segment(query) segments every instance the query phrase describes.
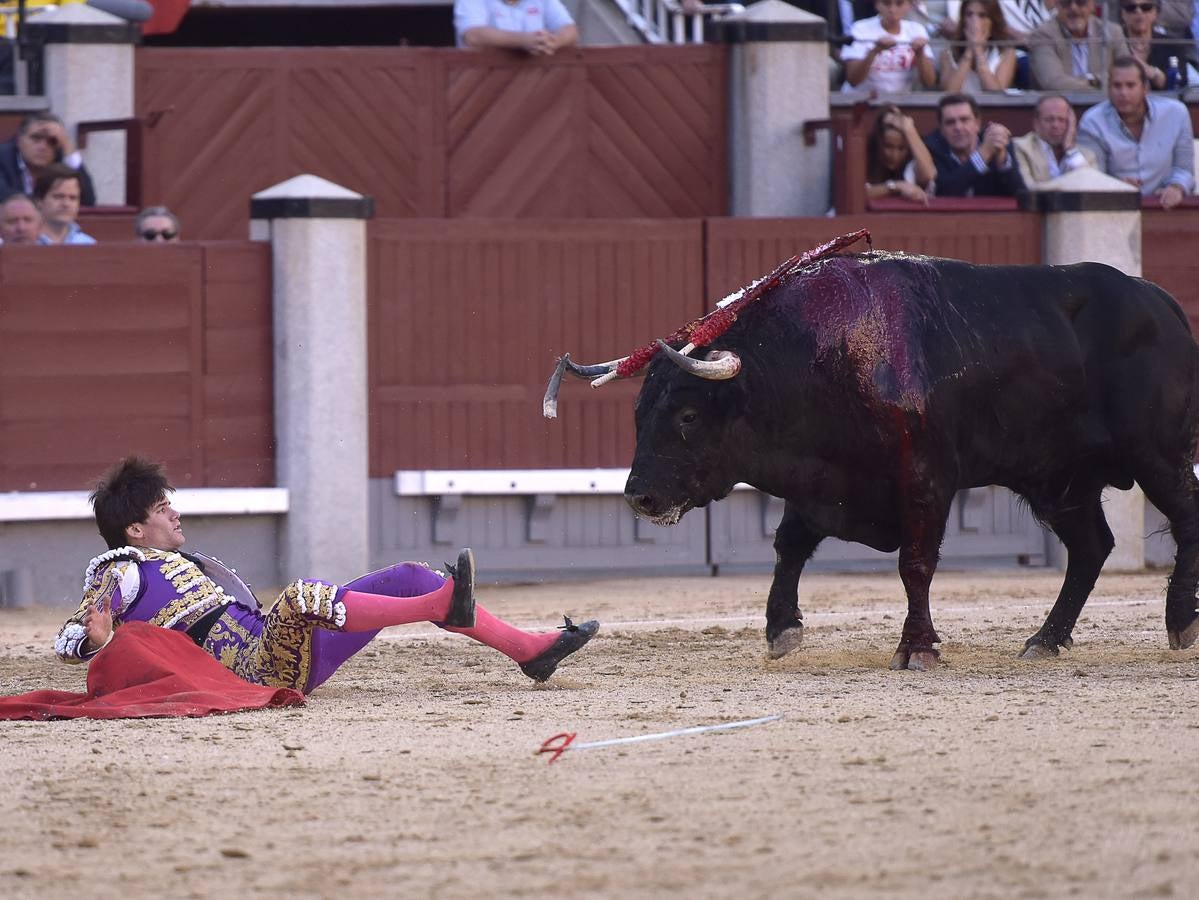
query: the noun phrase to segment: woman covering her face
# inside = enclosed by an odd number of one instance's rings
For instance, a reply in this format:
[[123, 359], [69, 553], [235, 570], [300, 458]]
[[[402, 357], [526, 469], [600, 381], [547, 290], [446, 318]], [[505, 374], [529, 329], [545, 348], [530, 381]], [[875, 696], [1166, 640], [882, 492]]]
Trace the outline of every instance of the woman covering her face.
[[1159, 13], [1159, 0], [1122, 0], [1120, 7], [1121, 22], [1133, 57], [1141, 65], [1151, 89], [1158, 90], [1168, 89], [1167, 72], [1170, 57], [1176, 57], [1179, 65], [1178, 89], [1187, 85], [1185, 42], [1171, 43], [1167, 42], [1170, 36], [1166, 30], [1157, 24]]
[[[878, 114], [868, 140], [866, 194], [869, 199], [891, 196], [901, 197], [914, 202], [927, 204], [928, 196], [925, 188], [935, 179], [936, 171], [928, 150], [910, 117], [905, 115], [896, 106], [888, 106]], [[911, 181], [907, 168], [912, 163]]]
[[1016, 52], [1014, 47], [1004, 43], [1013, 40], [998, 0], [967, 0], [962, 4], [959, 22], [951, 35], [951, 46], [942, 52], [940, 82], [942, 88], [948, 93], [977, 93], [981, 91], [1002, 91], [1012, 86], [1016, 70]]

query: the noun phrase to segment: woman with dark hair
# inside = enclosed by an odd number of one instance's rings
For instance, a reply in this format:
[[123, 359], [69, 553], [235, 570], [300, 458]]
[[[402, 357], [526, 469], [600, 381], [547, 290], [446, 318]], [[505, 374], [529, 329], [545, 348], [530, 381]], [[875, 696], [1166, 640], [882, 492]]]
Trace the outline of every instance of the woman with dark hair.
[[915, 202], [928, 204], [925, 188], [935, 178], [936, 172], [932, 159], [911, 117], [904, 115], [895, 105], [889, 105], [878, 114], [868, 139], [866, 194], [869, 199], [891, 196], [898, 196]]
[[1016, 71], [1016, 52], [1014, 46], [1004, 44], [1013, 40], [998, 0], [965, 0], [957, 26], [950, 35], [951, 44], [942, 54], [940, 69], [940, 87], [948, 93], [977, 93], [983, 91], [1002, 91], [1012, 86]]
[[1164, 90], [1169, 88], [1167, 74], [1170, 57], [1176, 57], [1179, 69], [1179, 78], [1176, 88], [1187, 86], [1187, 42], [1179, 39], [1177, 43], [1168, 42], [1171, 36], [1158, 23], [1160, 0], [1122, 0], [1120, 7], [1121, 24], [1128, 43], [1131, 55], [1141, 67], [1152, 90]]

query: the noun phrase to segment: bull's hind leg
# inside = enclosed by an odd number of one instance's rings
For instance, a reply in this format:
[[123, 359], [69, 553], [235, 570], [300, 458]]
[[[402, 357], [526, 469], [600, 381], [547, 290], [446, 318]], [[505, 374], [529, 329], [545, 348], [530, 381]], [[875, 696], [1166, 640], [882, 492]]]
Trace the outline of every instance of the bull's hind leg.
[[776, 563], [766, 609], [766, 632], [769, 658], [779, 658], [799, 648], [803, 637], [802, 615], [798, 603], [798, 583], [804, 566], [822, 539], [801, 522], [792, 504], [787, 502], [775, 536]]
[[1063, 583], [1053, 607], [1039, 631], [1028, 639], [1021, 654], [1022, 659], [1041, 659], [1058, 655], [1060, 647], [1072, 647], [1072, 631], [1106, 560], [1114, 545], [1114, 539], [1102, 510], [1100, 485], [1089, 489], [1075, 489], [1051, 506], [1029, 496], [1034, 512], [1059, 536], [1067, 551], [1067, 566]]
[[1174, 569], [1168, 583], [1165, 618], [1170, 649], [1186, 649], [1193, 645], [1199, 636], [1199, 613], [1196, 609], [1196, 591], [1199, 586], [1199, 486], [1191, 466], [1188, 462], [1172, 470], [1164, 468], [1158, 473], [1138, 472], [1137, 479], [1147, 497], [1168, 519], [1177, 547]]

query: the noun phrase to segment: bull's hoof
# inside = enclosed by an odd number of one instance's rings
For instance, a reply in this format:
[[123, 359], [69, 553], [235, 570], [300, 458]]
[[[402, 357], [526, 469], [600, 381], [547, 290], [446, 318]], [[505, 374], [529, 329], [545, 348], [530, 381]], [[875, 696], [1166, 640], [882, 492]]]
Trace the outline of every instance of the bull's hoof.
[[1020, 659], [1034, 661], [1050, 659], [1060, 656], [1057, 648], [1047, 644], [1034, 640], [1030, 640], [1025, 646], [1019, 657]]
[[784, 630], [772, 640], [768, 642], [768, 659], [779, 659], [800, 648], [803, 640], [803, 626], [799, 625]]
[[936, 669], [939, 663], [939, 650], [933, 649], [910, 650], [902, 648], [897, 650], [889, 664], [890, 670], [931, 671]]
[[1170, 650], [1181, 650], [1190, 648], [1199, 637], [1199, 617], [1186, 628], [1181, 631], [1167, 631]]
[[1026, 641], [1023, 649], [1019, 655], [1019, 659], [1034, 661], [1051, 659], [1060, 656], [1059, 651], [1063, 648], [1069, 650], [1073, 648], [1073, 642], [1071, 637], [1067, 636], [1059, 641], [1043, 636], [1043, 632], [1039, 632]]

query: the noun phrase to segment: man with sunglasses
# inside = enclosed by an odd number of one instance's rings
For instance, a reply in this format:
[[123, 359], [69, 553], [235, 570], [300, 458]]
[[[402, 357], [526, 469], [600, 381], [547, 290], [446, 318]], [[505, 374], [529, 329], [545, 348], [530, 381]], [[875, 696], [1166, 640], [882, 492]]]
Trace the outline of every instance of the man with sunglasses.
[[1119, 25], [1096, 19], [1094, 0], [1058, 0], [1055, 17], [1045, 22], [1029, 35], [1029, 56], [1034, 88], [1052, 91], [1082, 91], [1100, 89], [1102, 82], [1099, 73], [1106, 73], [1115, 57], [1130, 55], [1128, 44]]
[[47, 166], [57, 163], [65, 164], [79, 173], [82, 206], [95, 206], [96, 199], [92, 178], [83, 164], [81, 154], [74, 149], [62, 120], [52, 113], [44, 111], [27, 115], [21, 123], [16, 136], [10, 141], [0, 144], [0, 196], [18, 192], [33, 194], [37, 178]]
[[161, 206], [153, 206], [141, 210], [135, 219], [134, 230], [135, 235], [140, 241], [148, 243], [178, 242], [180, 238], [180, 227], [178, 219], [168, 208]]

